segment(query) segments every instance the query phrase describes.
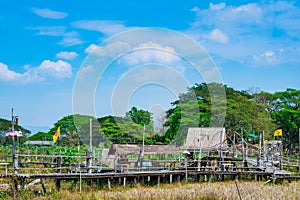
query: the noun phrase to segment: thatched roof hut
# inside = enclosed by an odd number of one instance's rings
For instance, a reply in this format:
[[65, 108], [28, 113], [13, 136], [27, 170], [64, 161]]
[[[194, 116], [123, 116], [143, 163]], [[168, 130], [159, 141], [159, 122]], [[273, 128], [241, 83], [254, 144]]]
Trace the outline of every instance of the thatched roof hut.
[[[109, 155], [124, 156], [131, 154], [138, 155], [141, 153], [142, 149], [142, 144], [112, 144], [112, 146], [110, 148], [108, 153]], [[177, 154], [181, 152], [181, 150], [177, 147], [173, 145], [144, 145], [144, 155], [166, 155]]]
[[201, 144], [201, 150], [204, 151], [211, 151], [219, 149], [222, 144], [222, 148], [226, 148], [227, 146], [225, 128], [222, 127], [218, 128], [214, 128], [206, 127], [204, 128], [190, 128], [189, 127], [185, 145], [184, 144], [183, 149], [190, 150], [194, 150], [199, 151]]
[[51, 146], [55, 143], [52, 141], [26, 141], [25, 144], [28, 145], [45, 146]]

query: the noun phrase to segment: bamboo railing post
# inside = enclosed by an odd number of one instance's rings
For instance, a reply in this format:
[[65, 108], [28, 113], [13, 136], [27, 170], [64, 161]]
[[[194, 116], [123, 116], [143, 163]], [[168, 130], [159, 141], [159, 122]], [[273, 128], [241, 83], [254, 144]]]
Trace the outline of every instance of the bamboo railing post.
[[[62, 158], [63, 157], [59, 156], [57, 158], [57, 173], [61, 173], [61, 170]], [[60, 189], [60, 184], [61, 186], [60, 181], [60, 179], [56, 179], [55, 183], [57, 191], [58, 190], [59, 192]]]

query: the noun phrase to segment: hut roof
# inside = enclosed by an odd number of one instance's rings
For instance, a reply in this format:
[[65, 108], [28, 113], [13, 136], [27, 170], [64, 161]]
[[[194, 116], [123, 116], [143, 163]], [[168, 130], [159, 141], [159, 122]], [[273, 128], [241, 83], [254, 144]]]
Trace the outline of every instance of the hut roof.
[[222, 143], [222, 147], [227, 147], [226, 139], [225, 128], [222, 127], [218, 128], [213, 128], [207, 127], [205, 128], [190, 128], [189, 127], [185, 145], [183, 147], [184, 149], [191, 150], [199, 150], [200, 148], [200, 140], [201, 142], [201, 149], [204, 151], [209, 151], [218, 149]]
[[28, 145], [37, 145], [46, 146], [50, 146], [54, 144], [54, 142], [52, 141], [26, 141], [25, 144]]
[[[109, 150], [108, 154], [111, 155], [121, 155], [136, 154], [136, 155], [140, 154], [140, 153], [142, 149], [142, 144], [112, 144], [112, 145]], [[177, 147], [173, 145], [144, 145], [144, 154], [147, 155], [153, 155], [176, 154], [181, 152], [181, 150]]]

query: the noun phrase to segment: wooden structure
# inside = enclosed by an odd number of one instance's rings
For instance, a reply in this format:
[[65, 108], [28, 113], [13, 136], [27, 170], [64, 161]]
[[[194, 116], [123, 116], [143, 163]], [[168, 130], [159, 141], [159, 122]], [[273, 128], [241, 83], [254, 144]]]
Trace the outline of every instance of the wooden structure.
[[[109, 150], [108, 154], [117, 156], [124, 157], [128, 155], [140, 155], [142, 150], [142, 144], [112, 144]], [[175, 146], [176, 145], [144, 145], [144, 155], [162, 155], [160, 156], [167, 155], [172, 155], [181, 153], [181, 152], [180, 148]]]
[[194, 151], [199, 152], [200, 150], [203, 152], [208, 152], [217, 151], [221, 149], [225, 149], [228, 148], [226, 138], [225, 128], [221, 127], [222, 128], [212, 128], [210, 127], [200, 128], [192, 127], [194, 128], [189, 128], [188, 131], [186, 141], [182, 148], [191, 152]]
[[27, 141], [23, 144], [27, 145], [42, 146], [51, 146], [55, 143], [52, 141]]
[[[153, 165], [146, 167], [142, 165], [133, 167], [132, 170], [123, 170], [114, 171], [120, 163], [115, 163], [116, 167], [110, 170], [105, 170], [91, 161], [94, 161], [92, 153], [87, 151], [86, 155], [68, 156], [57, 155], [54, 159], [55, 163], [48, 164], [35, 162], [35, 166], [40, 164], [40, 168], [32, 168], [31, 162], [26, 168], [27, 155], [17, 155], [19, 162], [24, 163], [17, 168], [18, 173], [14, 173], [11, 163], [2, 170], [0, 175], [0, 179], [5, 180], [9, 183], [13, 182], [12, 186], [15, 191], [25, 189], [36, 183], [41, 183], [43, 193], [47, 192], [46, 179], [51, 179], [55, 181], [55, 187], [59, 190], [61, 185], [70, 180], [74, 181], [74, 186], [78, 187], [82, 180], [88, 181], [89, 183], [94, 182], [100, 184], [107, 184], [109, 189], [114, 184], [119, 184], [126, 185], [127, 183], [156, 184], [163, 182], [186, 181], [193, 179], [195, 182], [202, 181], [218, 181], [244, 179], [246, 180], [250, 179], [260, 181], [272, 181], [288, 179], [289, 180], [299, 180], [300, 176], [293, 176], [285, 171], [275, 167], [259, 168], [250, 162], [249, 166], [244, 166], [240, 159], [223, 158], [225, 160], [214, 160], [218, 162], [215, 166], [209, 165], [204, 165], [200, 167], [189, 167], [196, 161], [190, 161], [186, 159], [183, 166], [178, 159], [174, 160], [150, 160], [160, 165], [160, 169]], [[34, 155], [30, 156], [35, 160], [40, 157], [45, 159], [52, 158], [53, 155]], [[62, 161], [69, 158], [76, 159], [73, 163], [65, 164]], [[69, 170], [76, 163], [83, 163], [78, 166], [80, 170]], [[140, 160], [142, 164], [144, 162], [150, 162], [147, 160]], [[210, 157], [202, 158], [210, 161]], [[80, 162], [84, 159], [84, 163]], [[125, 152], [130, 153], [130, 151]]]

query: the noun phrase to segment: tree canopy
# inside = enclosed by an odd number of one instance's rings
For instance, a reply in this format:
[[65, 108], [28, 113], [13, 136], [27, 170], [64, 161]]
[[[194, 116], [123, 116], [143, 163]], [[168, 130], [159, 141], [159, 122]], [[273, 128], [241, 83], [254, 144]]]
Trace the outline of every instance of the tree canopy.
[[[264, 131], [266, 139], [274, 139], [273, 134], [276, 129], [283, 129], [283, 134], [282, 139], [287, 147], [298, 141], [298, 133], [300, 125], [300, 90], [288, 88], [286, 90], [273, 93], [264, 92], [250, 93], [243, 91], [236, 90], [225, 85], [217, 83], [201, 83], [189, 88], [186, 93], [182, 93], [176, 101], [171, 102], [172, 108], [166, 111], [166, 119], [164, 126], [166, 131], [162, 134], [155, 133], [153, 126], [153, 121], [151, 112], [133, 107], [125, 114], [125, 117], [107, 116], [96, 119], [95, 117], [84, 115], [69, 115], [59, 119], [47, 133], [40, 132], [27, 139], [34, 140], [51, 140], [58, 127], [60, 127], [61, 133], [57, 145], [62, 145], [75, 146], [79, 144], [89, 144], [90, 138], [90, 121], [92, 118], [92, 141], [94, 146], [104, 146], [108, 147], [112, 142], [119, 143], [141, 143], [145, 133], [145, 143], [152, 144], [172, 143], [182, 144], [186, 137], [187, 131], [189, 127], [209, 127], [218, 124], [230, 131], [242, 131], [253, 136]], [[0, 118], [0, 129], [1, 145], [10, 144], [9, 138], [3, 136], [6, 132], [11, 130], [11, 121]], [[29, 137], [30, 131], [18, 125], [14, 125], [16, 130], [21, 130], [24, 135]], [[21, 139], [26, 141], [26, 137]]]

